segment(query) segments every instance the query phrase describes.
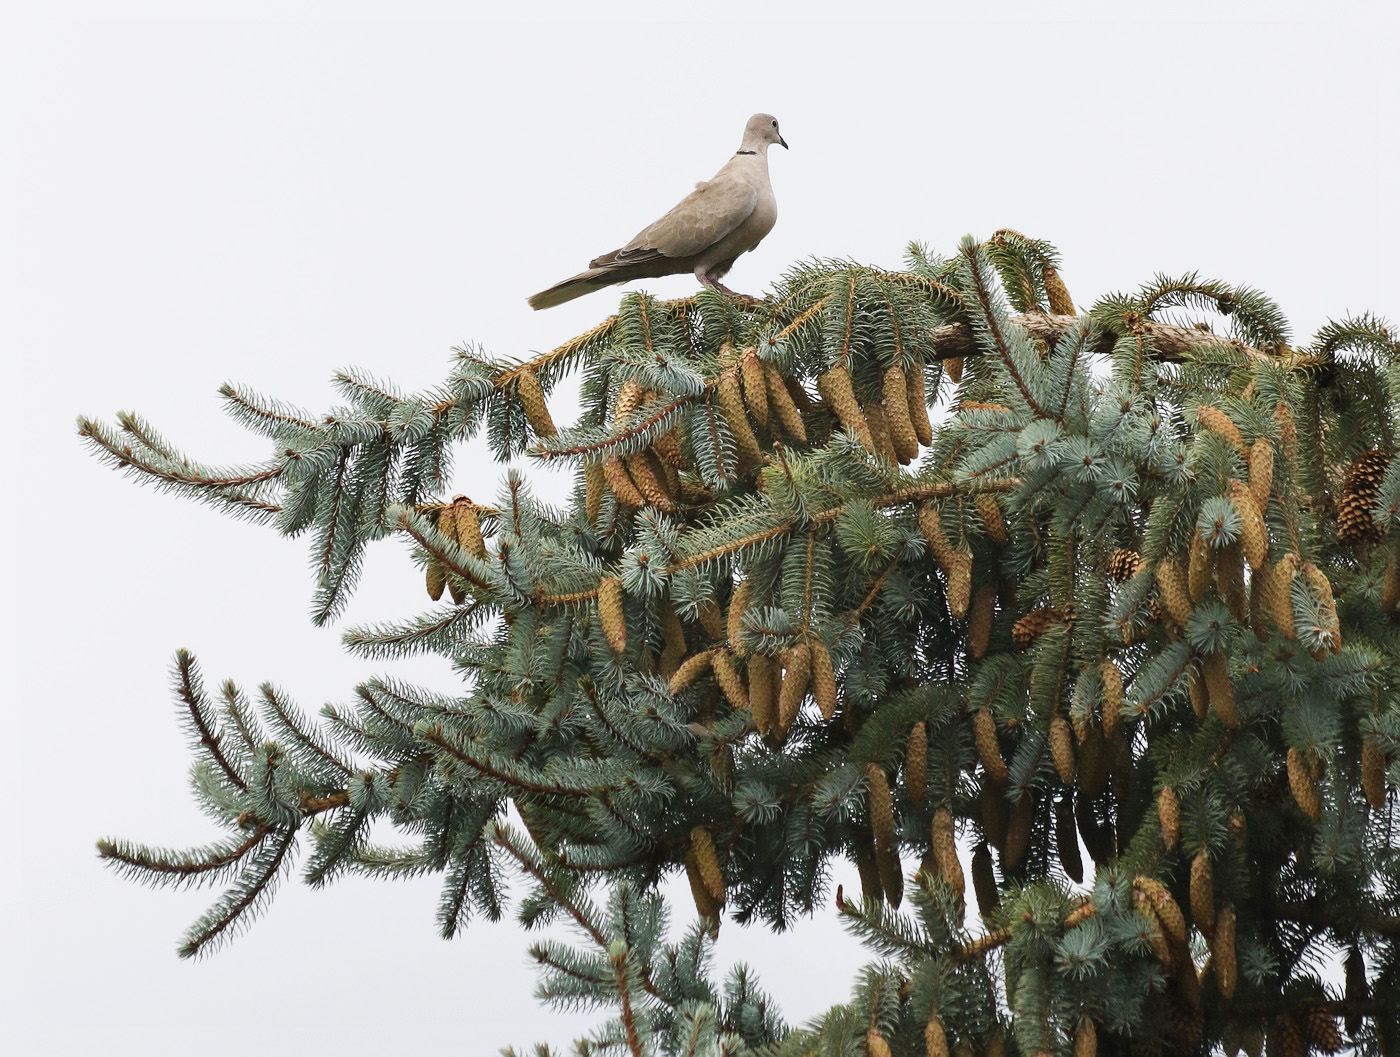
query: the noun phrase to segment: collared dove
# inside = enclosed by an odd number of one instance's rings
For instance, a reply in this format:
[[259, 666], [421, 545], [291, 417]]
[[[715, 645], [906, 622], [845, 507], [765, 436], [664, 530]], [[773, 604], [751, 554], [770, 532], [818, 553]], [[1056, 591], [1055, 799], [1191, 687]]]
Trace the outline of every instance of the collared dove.
[[554, 306], [607, 286], [637, 279], [693, 272], [701, 283], [731, 294], [719, 281], [730, 269], [739, 255], [755, 248], [776, 223], [777, 208], [768, 173], [767, 148], [775, 143], [787, 148], [776, 119], [767, 114], [756, 114], [748, 120], [740, 148], [710, 181], [698, 183], [695, 190], [661, 218], [643, 230], [625, 246], [590, 261], [589, 270], [561, 282], [529, 298], [529, 305], [537, 310]]

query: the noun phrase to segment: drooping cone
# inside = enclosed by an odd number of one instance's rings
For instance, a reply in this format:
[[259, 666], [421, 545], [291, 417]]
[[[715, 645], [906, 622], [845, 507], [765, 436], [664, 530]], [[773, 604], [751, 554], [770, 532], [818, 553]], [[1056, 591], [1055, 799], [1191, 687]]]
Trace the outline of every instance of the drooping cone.
[[1268, 1057], [1307, 1057], [1308, 1046], [1299, 1023], [1295, 1017], [1288, 1015], [1278, 1015], [1272, 1023], [1268, 1035]]
[[1204, 676], [1199, 665], [1192, 664], [1188, 670], [1188, 697], [1194, 713], [1198, 720], [1204, 722], [1209, 712], [1209, 698]]
[[749, 661], [748, 669], [749, 679], [749, 700], [755, 727], [761, 734], [768, 734], [776, 717], [777, 709], [778, 663], [774, 658], [761, 654], [754, 654]]
[[1214, 569], [1214, 552], [1198, 530], [1192, 536], [1189, 547], [1187, 569], [1188, 589], [1192, 602], [1200, 602], [1204, 597], [1206, 589], [1211, 582]]
[[877, 850], [891, 847], [894, 839], [894, 824], [891, 793], [887, 777], [883, 769], [872, 762], [866, 767], [867, 785], [867, 802], [872, 834]]
[[906, 791], [912, 801], [922, 804], [926, 790], [928, 739], [926, 722], [921, 721], [914, 724], [909, 736], [906, 753], [905, 782]]
[[715, 847], [710, 833], [704, 826], [695, 826], [691, 832], [691, 847], [700, 876], [707, 890], [716, 902], [722, 904], [725, 900], [725, 883]]
[[726, 616], [726, 632], [730, 649], [742, 657], [746, 651], [742, 642], [743, 617], [748, 607], [753, 585], [752, 579], [746, 579], [737, 585], [732, 594]]
[[1204, 663], [1204, 679], [1208, 692], [1210, 708], [1227, 727], [1237, 727], [1239, 723], [1237, 704], [1232, 681], [1229, 672], [1228, 663], [1223, 653], [1213, 653], [1206, 656]]
[[475, 557], [483, 559], [487, 557], [487, 551], [476, 506], [465, 496], [456, 496], [453, 501], [452, 508], [456, 537], [460, 545]]
[[1202, 847], [1193, 861], [1190, 876], [1190, 902], [1194, 924], [1208, 939], [1214, 934], [1216, 923], [1212, 874], [1208, 852]]
[[950, 614], [956, 619], [963, 619], [967, 614], [971, 600], [972, 587], [973, 555], [965, 546], [954, 551], [948, 568], [947, 599]]
[[1295, 419], [1288, 405], [1279, 402], [1272, 417], [1277, 426], [1279, 433], [1281, 452], [1290, 464], [1296, 464], [1297, 458], [1297, 436]]
[[961, 897], [965, 890], [965, 881], [961, 864], [958, 856], [953, 822], [950, 813], [946, 807], [940, 807], [934, 812], [931, 830], [931, 847], [940, 877]]
[[1342, 1049], [1343, 1043], [1334, 1015], [1323, 1006], [1313, 1005], [1306, 1009], [1302, 1017], [1305, 1035], [1313, 1048], [1324, 1054], [1333, 1054]]
[[1044, 606], [1031, 611], [1016, 622], [1012, 630], [1013, 643], [1022, 648], [1030, 645], [1056, 623], [1064, 619], [1062, 611], [1056, 607]]
[[436, 601], [440, 599], [447, 584], [448, 574], [446, 569], [436, 558], [429, 558], [426, 567], [426, 589], [431, 600]]
[[1158, 797], [1158, 813], [1164, 847], [1169, 851], [1175, 849], [1180, 839], [1180, 810], [1179, 801], [1173, 787], [1164, 785]]
[[888, 1043], [877, 1029], [872, 1028], [867, 1031], [866, 1042], [866, 1051], [867, 1057], [892, 1057], [892, 1052]]
[[1252, 571], [1257, 572], [1263, 568], [1268, 560], [1268, 535], [1266, 523], [1251, 492], [1243, 482], [1233, 479], [1230, 482], [1230, 500], [1241, 521], [1240, 542], [1246, 559]]
[[1119, 583], [1125, 582], [1137, 574], [1144, 564], [1140, 553], [1135, 550], [1124, 548], [1119, 548], [1110, 553], [1107, 563], [1107, 571], [1110, 578]]
[[651, 505], [665, 512], [674, 512], [675, 506], [664, 484], [664, 471], [659, 477], [657, 470], [660, 466], [659, 460], [649, 459], [644, 453], [626, 457], [625, 464], [628, 474], [647, 505]]
[[1117, 732], [1124, 703], [1124, 684], [1121, 670], [1112, 659], [1105, 658], [1101, 666], [1101, 674], [1103, 686], [1103, 730], [1106, 738], [1113, 738]]
[[991, 916], [999, 905], [1000, 897], [995, 878], [993, 859], [989, 847], [984, 843], [978, 845], [972, 856], [971, 869], [974, 890], [980, 915], [985, 918]]
[[1003, 854], [1003, 869], [1007, 871], [1016, 871], [1023, 861], [1028, 849], [1034, 820], [1035, 805], [1033, 793], [1025, 791], [1022, 796], [1011, 805]]
[[893, 365], [886, 371], [883, 380], [883, 406], [886, 422], [898, 460], [902, 463], [907, 463], [918, 457], [919, 442], [910, 413], [907, 379], [900, 365]]
[[1002, 783], [1006, 781], [1008, 774], [1006, 763], [1000, 753], [994, 719], [989, 708], [984, 706], [973, 714], [974, 741], [980, 760], [988, 778], [997, 783]]
[[550, 437], [556, 434], [557, 430], [551, 416], [539, 381], [533, 371], [527, 368], [520, 371], [517, 377], [517, 391], [526, 419], [538, 437]]
[[1060, 778], [1068, 786], [1074, 785], [1075, 771], [1074, 738], [1070, 723], [1064, 716], [1056, 714], [1051, 721], [1049, 731], [1049, 742], [1053, 763]]
[[919, 443], [923, 445], [931, 445], [933, 440], [933, 433], [926, 400], [924, 363], [916, 358], [906, 372], [906, 394], [910, 417]]
[[734, 708], [746, 711], [750, 709], [750, 703], [744, 682], [739, 675], [730, 652], [723, 649], [717, 649], [712, 653], [711, 662], [716, 682], [727, 699]]
[[[1058, 272], [1054, 267], [1047, 264], [1043, 271], [1043, 279], [1049, 306], [1052, 313], [1062, 315], [1074, 315], [1075, 311], [1072, 299], [1063, 281]], [[1076, 1057], [1080, 1056], [1076, 1050]]]
[[920, 506], [917, 517], [920, 530], [928, 544], [930, 552], [935, 561], [944, 572], [948, 572], [953, 561], [954, 549], [941, 522], [941, 516], [938, 508], [933, 502], [926, 502]]
[[608, 459], [603, 464], [603, 474], [609, 488], [622, 505], [634, 509], [639, 509], [646, 505], [646, 500], [629, 475], [622, 461], [618, 459]]
[[714, 399], [729, 426], [741, 459], [755, 463], [762, 462], [762, 454], [755, 436], [749, 424], [742, 396], [737, 369], [732, 368], [720, 374], [714, 390]]
[[602, 464], [591, 463], [584, 466], [585, 511], [588, 522], [592, 525], [596, 524], [608, 484]]
[[1286, 639], [1296, 639], [1296, 630], [1292, 594], [1292, 585], [1301, 563], [1297, 553], [1288, 553], [1272, 566], [1265, 597], [1272, 621]]
[[807, 438], [804, 420], [781, 375], [771, 364], [764, 364], [764, 373], [769, 411], [775, 417], [785, 433], [792, 439], [805, 443]]
[[1289, 748], [1287, 755], [1287, 772], [1290, 788], [1294, 798], [1302, 812], [1314, 822], [1319, 822], [1321, 815], [1321, 807], [1320, 796], [1314, 779], [1308, 766], [1301, 753], [1295, 748]]
[[1177, 625], [1185, 627], [1189, 620], [1192, 608], [1187, 581], [1185, 566], [1180, 558], [1172, 557], [1160, 560], [1156, 568], [1156, 577], [1161, 598], [1168, 614]]
[[640, 383], [635, 379], [628, 379], [620, 386], [614, 407], [614, 422], [618, 424], [624, 424], [641, 405], [644, 393]]
[[678, 693], [688, 686], [705, 671], [711, 667], [712, 656], [717, 651], [711, 650], [705, 650], [693, 654], [681, 663], [669, 680], [669, 689], [672, 694]]
[[1243, 454], [1245, 450], [1245, 444], [1240, 430], [1225, 412], [1215, 406], [1204, 404], [1197, 408], [1196, 416], [1197, 424], [1202, 428], [1217, 434]]
[[[1358, 947], [1352, 946], [1348, 952], [1344, 965], [1344, 999], [1350, 1003], [1359, 1003], [1367, 1000], [1370, 992], [1364, 956]], [[1346, 1024], [1348, 1033], [1354, 1035], [1359, 1028], [1361, 1019], [1359, 1014], [1349, 1013]]]
[[1134, 879], [1134, 887], [1144, 896], [1147, 903], [1161, 924], [1164, 934], [1178, 944], [1184, 943], [1187, 935], [1185, 918], [1180, 907], [1165, 885], [1153, 878], [1141, 875]]
[[989, 538], [998, 545], [1004, 545], [1009, 542], [1009, 532], [1005, 517], [996, 498], [992, 493], [986, 492], [976, 495], [975, 505]]
[[1344, 544], [1351, 545], [1380, 542], [1384, 537], [1384, 530], [1373, 521], [1372, 512], [1391, 458], [1387, 453], [1373, 449], [1362, 454], [1353, 463], [1347, 475], [1338, 502], [1338, 540]]
[[820, 640], [814, 638], [810, 643], [811, 692], [824, 720], [830, 720], [834, 715], [837, 704], [837, 689], [833, 666], [828, 649]]
[[1368, 804], [1373, 810], [1380, 811], [1384, 809], [1386, 797], [1385, 774], [1386, 767], [1384, 754], [1380, 746], [1372, 735], [1366, 734], [1362, 739], [1360, 772], [1362, 789]]
[[1259, 510], [1264, 513], [1268, 510], [1272, 486], [1274, 466], [1274, 451], [1271, 441], [1266, 437], [1259, 437], [1251, 445], [1248, 459], [1249, 473], [1249, 488]]
[[810, 683], [811, 669], [811, 650], [806, 644], [800, 644], [789, 651], [785, 659], [785, 669], [778, 698], [777, 735], [781, 739], [797, 715]]
[[925, 1050], [928, 1057], [948, 1057], [949, 1053], [946, 1032], [936, 1009], [931, 1012], [924, 1030]]
[[857, 437], [864, 446], [872, 453], [876, 451], [876, 446], [868, 424], [855, 395], [850, 374], [844, 366], [837, 365], [817, 379], [818, 390], [837, 416], [842, 425]]
[[618, 577], [608, 577], [599, 582], [597, 598], [600, 621], [608, 642], [614, 652], [621, 653], [625, 651], [627, 638], [622, 584]]
[[764, 368], [755, 349], [750, 348], [741, 355], [739, 365], [744, 398], [750, 412], [757, 423], [761, 426], [767, 426], [768, 418], [767, 386]]
[[995, 585], [983, 582], [976, 590], [971, 607], [967, 636], [969, 652], [973, 659], [979, 659], [984, 656], [988, 648], [995, 611], [997, 592]]
[[1210, 940], [1210, 947], [1217, 985], [1222, 996], [1228, 999], [1234, 995], [1237, 968], [1235, 948], [1235, 913], [1233, 907], [1226, 906], [1217, 913], [1214, 933]]

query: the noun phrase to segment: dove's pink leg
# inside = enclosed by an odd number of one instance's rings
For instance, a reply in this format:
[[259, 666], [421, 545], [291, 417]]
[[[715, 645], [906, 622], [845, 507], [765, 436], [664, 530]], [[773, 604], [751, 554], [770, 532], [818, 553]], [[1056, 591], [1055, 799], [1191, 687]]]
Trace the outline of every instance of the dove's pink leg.
[[704, 285], [715, 289], [722, 293], [730, 296], [743, 297], [749, 296], [740, 294], [728, 288], [707, 273], [697, 273], [697, 279]]

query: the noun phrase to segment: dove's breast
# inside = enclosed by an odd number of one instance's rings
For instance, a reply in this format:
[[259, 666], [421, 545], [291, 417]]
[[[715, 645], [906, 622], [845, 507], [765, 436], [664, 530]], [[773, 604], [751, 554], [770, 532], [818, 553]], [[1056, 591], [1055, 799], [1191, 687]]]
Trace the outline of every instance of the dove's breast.
[[723, 275], [736, 257], [755, 248], [774, 226], [777, 218], [777, 203], [764, 170], [753, 210], [738, 226], [719, 241], [698, 255], [695, 262], [695, 273], [707, 272], [716, 278]]

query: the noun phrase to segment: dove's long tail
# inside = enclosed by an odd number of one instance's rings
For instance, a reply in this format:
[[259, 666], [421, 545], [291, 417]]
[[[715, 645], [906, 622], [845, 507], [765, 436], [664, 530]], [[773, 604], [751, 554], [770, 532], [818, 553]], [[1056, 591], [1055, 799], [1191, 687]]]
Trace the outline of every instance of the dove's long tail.
[[580, 273], [530, 297], [527, 302], [535, 311], [558, 305], [611, 285], [626, 281], [633, 276], [625, 272], [621, 274], [614, 270], [598, 269]]

